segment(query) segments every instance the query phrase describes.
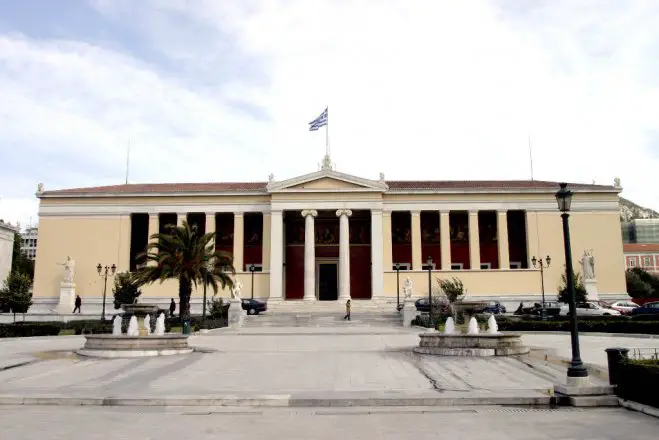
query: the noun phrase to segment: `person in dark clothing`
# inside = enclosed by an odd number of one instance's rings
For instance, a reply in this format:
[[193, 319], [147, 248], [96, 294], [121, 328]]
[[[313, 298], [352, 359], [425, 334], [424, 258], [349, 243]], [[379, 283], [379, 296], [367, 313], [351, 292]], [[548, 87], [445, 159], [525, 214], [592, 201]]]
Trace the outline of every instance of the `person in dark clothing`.
[[73, 311], [73, 314], [75, 314], [77, 310], [80, 315], [81, 311], [81, 299], [79, 295], [77, 295], [75, 301], [75, 307]]
[[346, 305], [346, 315], [344, 316], [344, 320], [351, 320], [351, 300], [347, 300]]
[[170, 313], [170, 317], [173, 317], [176, 309], [176, 304], [173, 298], [171, 298], [170, 306], [169, 309]]

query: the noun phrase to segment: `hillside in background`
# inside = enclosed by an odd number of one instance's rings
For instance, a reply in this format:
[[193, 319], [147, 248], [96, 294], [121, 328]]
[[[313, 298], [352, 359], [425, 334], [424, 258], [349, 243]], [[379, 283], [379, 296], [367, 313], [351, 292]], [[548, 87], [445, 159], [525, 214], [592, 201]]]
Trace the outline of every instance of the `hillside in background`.
[[630, 221], [634, 219], [659, 218], [659, 213], [651, 209], [645, 208], [634, 203], [620, 196], [620, 215], [621, 221]]

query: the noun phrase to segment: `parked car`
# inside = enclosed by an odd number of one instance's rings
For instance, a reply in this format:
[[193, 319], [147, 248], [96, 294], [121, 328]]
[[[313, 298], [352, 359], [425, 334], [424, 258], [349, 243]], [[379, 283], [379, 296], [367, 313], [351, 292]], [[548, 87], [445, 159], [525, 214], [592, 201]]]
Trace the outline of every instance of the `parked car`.
[[[545, 311], [546, 316], [555, 316], [559, 315], [563, 304], [559, 302], [549, 301], [545, 301], [544, 305]], [[536, 315], [542, 315], [542, 303], [536, 303], [533, 308], [529, 312], [529, 314]]]
[[646, 303], [642, 306], [633, 309], [630, 314], [634, 315], [659, 314], [659, 301], [655, 301], [657, 302], [652, 302]]
[[612, 303], [610, 307], [615, 310], [619, 311], [621, 314], [625, 315], [629, 315], [634, 309], [639, 307], [638, 305], [630, 301], [619, 301]]
[[[585, 303], [581, 303], [576, 305], [576, 310], [577, 316], [620, 316], [621, 313], [613, 309], [605, 308], [601, 306], [594, 302], [587, 302]], [[569, 306], [566, 304], [561, 307], [560, 315], [564, 316], [569, 315]]]
[[506, 309], [504, 305], [498, 301], [489, 301], [487, 306], [485, 307], [484, 312], [487, 313], [498, 314], [502, 313], [506, 313]]
[[[418, 312], [422, 312], [429, 313], [430, 309], [429, 302], [429, 297], [424, 297], [426, 298], [420, 298], [415, 301], [415, 305], [416, 309]], [[444, 312], [448, 311], [448, 303], [444, 304], [440, 304], [440, 312]], [[437, 308], [437, 302], [435, 305], [435, 311]]]
[[251, 315], [259, 314], [267, 310], [267, 304], [263, 302], [257, 300], [251, 299], [242, 299], [242, 309], [247, 311], [248, 314]]

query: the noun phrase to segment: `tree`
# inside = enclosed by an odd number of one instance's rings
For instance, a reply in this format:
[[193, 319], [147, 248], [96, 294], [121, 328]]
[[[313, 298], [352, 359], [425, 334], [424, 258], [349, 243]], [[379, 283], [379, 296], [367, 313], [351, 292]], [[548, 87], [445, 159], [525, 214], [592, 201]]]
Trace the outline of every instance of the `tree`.
[[28, 275], [32, 281], [34, 278], [34, 261], [26, 257], [20, 249], [21, 245], [21, 235], [15, 232], [14, 239], [12, 258], [12, 263], [11, 272], [19, 272]]
[[[573, 280], [575, 292], [576, 302], [577, 304], [586, 302], [587, 297], [587, 293], [580, 273], [576, 272], [573, 275]], [[558, 298], [558, 302], [569, 303], [570, 299], [570, 295], [568, 291], [567, 284], [567, 277], [564, 272], [561, 277], [561, 284], [558, 289], [559, 291]]]
[[215, 251], [215, 233], [210, 233], [202, 235], [197, 233], [196, 225], [190, 226], [185, 220], [181, 226], [167, 225], [165, 234], [153, 234], [145, 252], [139, 258], [145, 265], [132, 274], [133, 281], [139, 286], [160, 282], [170, 279], [177, 279], [179, 284], [179, 305], [181, 319], [185, 321], [189, 318], [189, 305], [193, 284], [196, 288], [199, 283], [206, 283], [216, 294], [220, 285], [224, 289], [233, 287], [233, 281], [231, 277], [235, 272], [231, 255], [225, 252]]
[[114, 293], [114, 308], [119, 309], [122, 304], [134, 304], [141, 294], [141, 292], [137, 283], [133, 281], [131, 274], [128, 272], [118, 273], [114, 280], [113, 295]]
[[626, 289], [629, 296], [633, 298], [648, 298], [652, 296], [653, 292], [652, 286], [648, 282], [644, 281], [639, 273], [633, 269], [629, 269], [625, 271], [626, 279]]
[[637, 267], [627, 270], [637, 275], [640, 279], [642, 281], [650, 286], [650, 293], [645, 297], [652, 297], [659, 296], [659, 277], [656, 276], [641, 268]]
[[32, 284], [32, 281], [28, 275], [17, 272], [14, 272], [9, 274], [0, 293], [0, 301], [8, 306], [14, 314], [14, 322], [16, 313], [26, 313], [32, 304], [32, 293], [30, 289]]

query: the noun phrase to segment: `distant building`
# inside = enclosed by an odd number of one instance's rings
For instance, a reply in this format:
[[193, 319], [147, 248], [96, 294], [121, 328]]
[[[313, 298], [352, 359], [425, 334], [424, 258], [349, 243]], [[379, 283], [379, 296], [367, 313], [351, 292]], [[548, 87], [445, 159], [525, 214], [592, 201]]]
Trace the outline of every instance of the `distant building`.
[[13, 250], [15, 233], [18, 232], [18, 228], [0, 219], [0, 287], [2, 287], [4, 281], [5, 281], [11, 270], [13, 254]]
[[30, 227], [32, 228], [27, 228], [25, 232], [21, 233], [21, 253], [27, 258], [31, 260], [35, 260], [36, 258], [37, 243], [38, 231], [38, 227]]
[[659, 244], [647, 243], [643, 244], [639, 243], [624, 243], [623, 248], [625, 259], [625, 268], [628, 269], [638, 267], [650, 272], [659, 272]]
[[649, 219], [636, 219], [626, 222], [622, 222], [621, 226], [623, 241], [625, 243], [645, 243], [643, 244], [652, 243], [659, 244], [659, 219], [653, 218]]

